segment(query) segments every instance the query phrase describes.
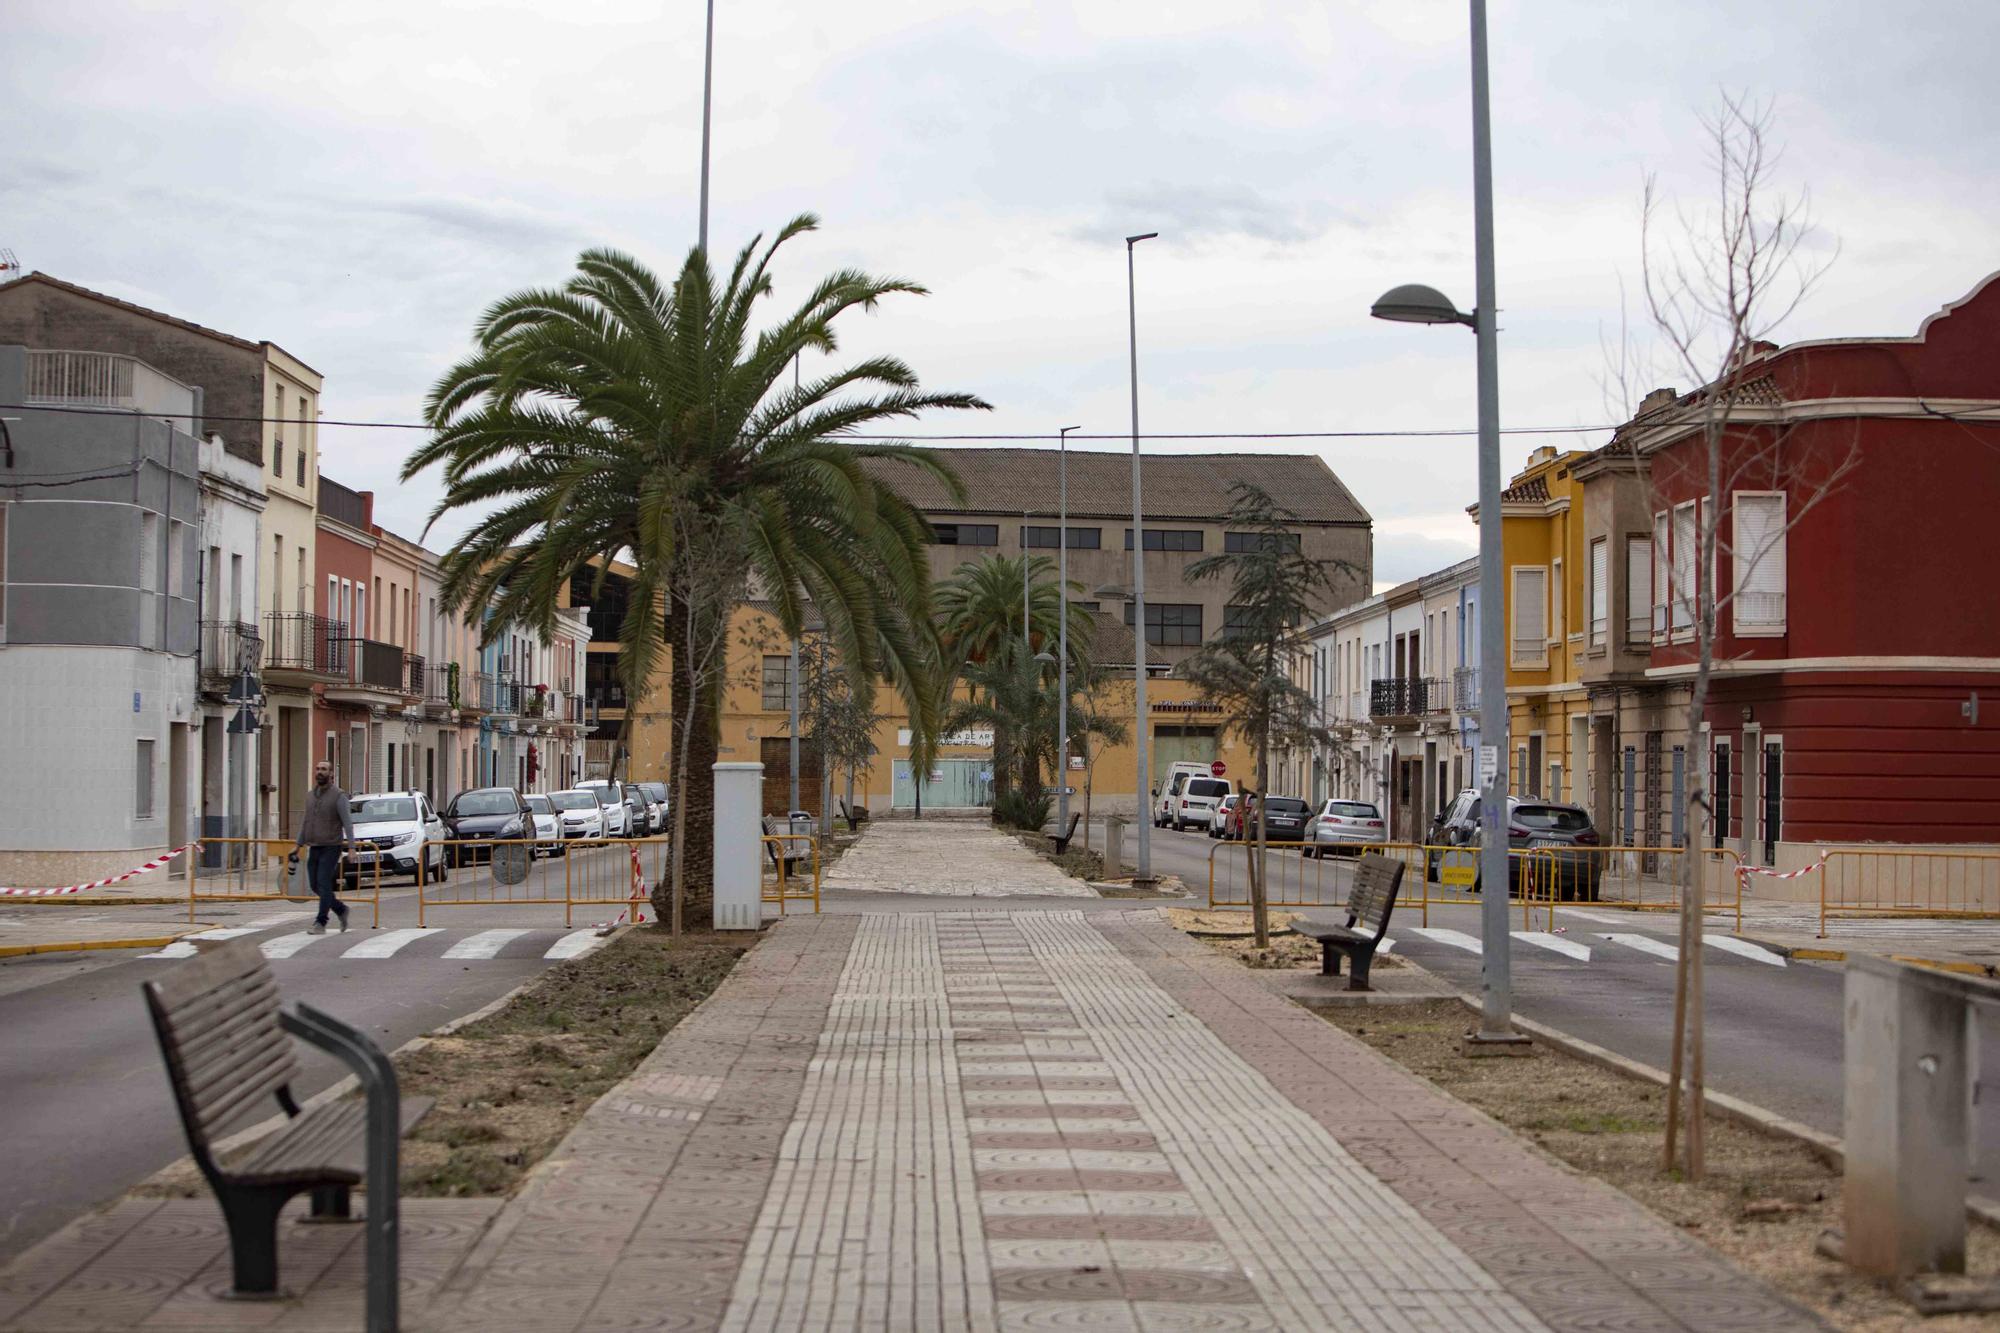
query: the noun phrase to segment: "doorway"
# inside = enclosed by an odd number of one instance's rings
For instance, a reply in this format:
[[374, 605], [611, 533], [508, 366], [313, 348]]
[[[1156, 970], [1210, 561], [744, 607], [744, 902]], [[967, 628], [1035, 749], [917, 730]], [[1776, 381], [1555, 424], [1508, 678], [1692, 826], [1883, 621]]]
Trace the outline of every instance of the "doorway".
[[[925, 809], [969, 809], [990, 806], [992, 758], [988, 757], [936, 759], [922, 787], [922, 804]], [[917, 790], [912, 778], [908, 759], [895, 759], [893, 772], [892, 809], [915, 809]]]

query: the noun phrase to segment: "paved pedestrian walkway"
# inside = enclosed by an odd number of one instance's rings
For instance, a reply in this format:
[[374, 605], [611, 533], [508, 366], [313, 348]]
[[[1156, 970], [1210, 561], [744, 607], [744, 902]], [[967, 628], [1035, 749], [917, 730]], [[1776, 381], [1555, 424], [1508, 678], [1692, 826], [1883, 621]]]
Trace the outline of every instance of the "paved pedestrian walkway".
[[709, 1003], [674, 1031], [633, 1077], [596, 1106], [416, 1325], [433, 1330], [788, 1329], [1782, 1329], [1815, 1323], [1613, 1189], [1571, 1173], [1492, 1122], [1271, 992], [1243, 969], [1168, 927], [1156, 912], [992, 911], [792, 918], [776, 926]]
[[822, 888], [960, 897], [1096, 897], [1094, 891], [1022, 845], [1013, 834], [998, 831], [985, 821], [932, 819], [871, 821], [865, 833], [825, 875]]

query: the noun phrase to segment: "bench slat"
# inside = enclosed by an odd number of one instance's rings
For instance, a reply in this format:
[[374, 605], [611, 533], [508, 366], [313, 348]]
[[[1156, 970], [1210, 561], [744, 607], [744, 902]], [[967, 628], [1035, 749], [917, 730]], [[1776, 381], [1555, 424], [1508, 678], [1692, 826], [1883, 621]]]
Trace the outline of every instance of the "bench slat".
[[187, 1095], [198, 1106], [207, 1104], [216, 1097], [257, 1077], [259, 1071], [295, 1063], [290, 1039], [281, 1031], [272, 1026], [246, 1033], [241, 1043], [234, 1047], [213, 1052], [198, 1065], [183, 1064], [182, 1069]]
[[204, 1098], [190, 1101], [196, 1119], [212, 1138], [217, 1130], [263, 1099], [274, 1095], [277, 1088], [288, 1081], [294, 1058], [289, 1048], [270, 1054], [241, 1081], [223, 1085]]
[[266, 971], [261, 977], [247, 978], [170, 1009], [169, 1014], [177, 1048], [192, 1056], [211, 1046], [232, 1040], [236, 1027], [248, 1018], [253, 1021], [267, 1016], [279, 1001], [275, 978]]
[[[292, 1121], [251, 1150], [250, 1154], [230, 1171], [232, 1175], [246, 1178], [304, 1173], [345, 1172], [359, 1181], [366, 1169], [366, 1103], [361, 1101], [339, 1101], [320, 1106]], [[402, 1136], [427, 1115], [435, 1103], [429, 1098], [404, 1098], [399, 1109], [398, 1137]]]

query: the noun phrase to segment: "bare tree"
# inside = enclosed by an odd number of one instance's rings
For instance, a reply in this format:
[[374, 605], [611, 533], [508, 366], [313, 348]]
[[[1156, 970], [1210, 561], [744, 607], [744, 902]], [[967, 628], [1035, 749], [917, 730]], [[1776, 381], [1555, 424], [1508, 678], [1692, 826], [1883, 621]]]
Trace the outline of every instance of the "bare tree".
[[[1769, 337], [1803, 302], [1833, 259], [1814, 250], [1808, 198], [1779, 191], [1770, 106], [1727, 93], [1702, 125], [1713, 180], [1707, 207], [1668, 209], [1655, 177], [1646, 178], [1642, 222], [1644, 322], [1663, 368], [1699, 387], [1685, 396], [1650, 394], [1622, 433], [1637, 455], [1659, 428], [1694, 434], [1694, 448], [1647, 456], [1653, 493], [1696, 494], [1690, 534], [1675, 508], [1668, 524], [1672, 547], [1663, 626], [1657, 590], [1655, 634], [1690, 634], [1695, 661], [1684, 717], [1688, 849], [1678, 858], [1679, 935], [1665, 1165], [1679, 1165], [1683, 1119], [1686, 1172], [1699, 1179], [1705, 1171], [1702, 943], [1708, 833], [1728, 812], [1714, 810], [1706, 765], [1697, 762], [1716, 657], [1718, 615], [1745, 596], [1755, 569], [1778, 549], [1785, 533], [1826, 497], [1858, 460], [1858, 442], [1842, 451], [1796, 448], [1779, 392], [1761, 363], [1776, 347]], [[1778, 520], [1724, 527], [1725, 509], [1744, 488], [1782, 491], [1788, 497]], [[1622, 331], [1608, 379], [1631, 393], [1631, 377], [1647, 364]], [[1718, 553], [1729, 556], [1730, 588], [1717, 586]], [[1682, 553], [1683, 539], [1692, 536], [1692, 559]]]

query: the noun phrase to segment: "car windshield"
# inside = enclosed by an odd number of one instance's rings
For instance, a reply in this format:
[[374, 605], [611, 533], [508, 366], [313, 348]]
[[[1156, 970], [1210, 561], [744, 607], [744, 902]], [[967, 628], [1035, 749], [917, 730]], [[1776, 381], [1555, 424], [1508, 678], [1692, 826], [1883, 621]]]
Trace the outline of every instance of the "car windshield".
[[664, 803], [667, 799], [666, 784], [659, 782], [646, 782], [639, 785], [649, 798], [656, 802]]
[[553, 812], [553, 808], [548, 797], [540, 795], [531, 795], [526, 798], [526, 803], [531, 810], [539, 814], [549, 814]]
[[406, 797], [370, 797], [353, 799], [350, 804], [351, 819], [357, 823], [415, 820], [416, 816], [415, 801]]
[[1186, 794], [1191, 797], [1213, 797], [1225, 794], [1230, 790], [1230, 784], [1225, 781], [1209, 778], [1199, 778], [1191, 781], [1188, 785]]
[[1513, 821], [1529, 829], [1575, 832], [1590, 828], [1589, 817], [1581, 810], [1569, 807], [1549, 805], [1520, 805], [1512, 813]]
[[1287, 797], [1270, 797], [1266, 804], [1267, 814], [1302, 814], [1308, 809], [1307, 805], [1302, 799]]
[[1325, 813], [1333, 817], [1367, 819], [1380, 818], [1379, 810], [1375, 806], [1366, 803], [1342, 801], [1330, 801], [1327, 806]]
[[595, 797], [585, 792], [568, 791], [556, 793], [550, 798], [557, 809], [566, 811], [595, 809], [598, 804]]
[[454, 812], [458, 817], [509, 814], [515, 813], [518, 808], [513, 793], [506, 791], [477, 791], [461, 794], [454, 805]]

